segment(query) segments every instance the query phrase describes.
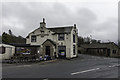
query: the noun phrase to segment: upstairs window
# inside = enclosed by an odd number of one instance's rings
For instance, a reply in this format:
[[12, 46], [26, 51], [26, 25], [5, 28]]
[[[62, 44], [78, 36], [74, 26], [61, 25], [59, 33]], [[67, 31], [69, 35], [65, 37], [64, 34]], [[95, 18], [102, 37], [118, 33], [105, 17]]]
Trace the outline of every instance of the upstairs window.
[[64, 34], [59, 34], [58, 36], [58, 40], [64, 40]]
[[73, 33], [73, 43], [75, 43], [75, 35]]
[[44, 38], [44, 35], [41, 35], [41, 38]]
[[31, 38], [31, 42], [36, 42], [36, 35], [32, 35]]
[[5, 52], [5, 47], [1, 46], [3, 47], [0, 47], [0, 54], [4, 54]]
[[41, 34], [45, 33], [43, 32], [45, 31], [41, 31]]

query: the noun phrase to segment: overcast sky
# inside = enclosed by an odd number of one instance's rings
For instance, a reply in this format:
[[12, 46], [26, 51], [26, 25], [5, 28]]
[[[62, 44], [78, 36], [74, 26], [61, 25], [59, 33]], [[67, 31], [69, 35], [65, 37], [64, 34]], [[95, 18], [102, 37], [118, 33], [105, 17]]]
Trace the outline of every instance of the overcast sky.
[[79, 31], [79, 36], [86, 37], [92, 35], [92, 38], [95, 39], [99, 39], [103, 41], [112, 41], [117, 42], [118, 38], [118, 0], [78, 0], [74, 1], [70, 0], [69, 2], [66, 0], [62, 1], [58, 0], [53, 0], [50, 2], [47, 1], [49, 0], [44, 1], [40, 0], [41, 1], [36, 0], [36, 2], [32, 1], [20, 2], [18, 0], [13, 2], [7, 2], [7, 0], [5, 0], [0, 7], [2, 9], [2, 13], [0, 12], [2, 19], [2, 31], [0, 31], [1, 32], [8, 32], [9, 29], [11, 29], [13, 33], [13, 34], [18, 35], [25, 37], [29, 34], [28, 33], [39, 27], [40, 20], [41, 22], [43, 17], [44, 18], [45, 18], [47, 25], [47, 27], [53, 27], [66, 26], [70, 26], [76, 24]]

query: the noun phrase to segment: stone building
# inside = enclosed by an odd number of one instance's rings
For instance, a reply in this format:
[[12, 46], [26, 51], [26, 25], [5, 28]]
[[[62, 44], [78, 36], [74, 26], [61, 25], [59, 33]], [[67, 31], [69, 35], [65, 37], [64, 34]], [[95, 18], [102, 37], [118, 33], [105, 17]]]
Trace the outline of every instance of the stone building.
[[110, 43], [98, 43], [92, 44], [94, 43], [90, 44], [81, 44], [78, 48], [78, 49], [80, 52], [80, 53], [84, 54], [88, 54], [101, 56], [105, 56], [109, 57], [107, 56], [114, 57], [118, 57], [119, 56], [119, 52], [118, 45], [117, 45], [114, 43], [112, 42], [108, 42]]
[[40, 22], [40, 26], [36, 29], [30, 33], [28, 35], [26, 38], [26, 44], [35, 45], [40, 45], [40, 47], [38, 51], [37, 52], [39, 55], [44, 57], [46, 55], [53, 57], [52, 58], [56, 57], [60, 57], [69, 58], [77, 57], [77, 44], [78, 40], [77, 42], [78, 36], [78, 30], [75, 24], [72, 26], [60, 27], [56, 27], [50, 28], [46, 27], [45, 19], [43, 19], [43, 22]]

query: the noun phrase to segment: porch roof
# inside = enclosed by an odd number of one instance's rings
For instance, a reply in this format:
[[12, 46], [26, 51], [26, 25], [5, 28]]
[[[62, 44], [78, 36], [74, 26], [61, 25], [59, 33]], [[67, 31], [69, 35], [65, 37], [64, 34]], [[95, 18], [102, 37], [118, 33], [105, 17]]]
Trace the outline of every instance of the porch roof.
[[50, 39], [48, 39], [41, 44], [43, 45], [46, 41], [50, 41], [55, 47], [56, 45], [56, 43]]

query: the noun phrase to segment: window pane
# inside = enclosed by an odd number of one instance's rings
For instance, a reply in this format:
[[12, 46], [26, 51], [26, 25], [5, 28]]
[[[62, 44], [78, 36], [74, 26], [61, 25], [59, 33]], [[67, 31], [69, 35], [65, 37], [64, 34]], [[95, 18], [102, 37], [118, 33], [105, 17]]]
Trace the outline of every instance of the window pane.
[[2, 47], [0, 47], [0, 54], [2, 54]]
[[5, 52], [5, 47], [0, 47], [0, 54], [4, 54]]
[[64, 34], [58, 34], [58, 40], [64, 40]]
[[73, 53], [75, 56], [75, 45], [73, 45]]
[[36, 35], [32, 35], [31, 38], [31, 42], [36, 42]]
[[73, 43], [75, 43], [75, 35], [73, 33]]

